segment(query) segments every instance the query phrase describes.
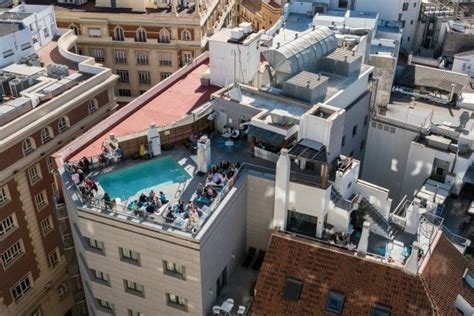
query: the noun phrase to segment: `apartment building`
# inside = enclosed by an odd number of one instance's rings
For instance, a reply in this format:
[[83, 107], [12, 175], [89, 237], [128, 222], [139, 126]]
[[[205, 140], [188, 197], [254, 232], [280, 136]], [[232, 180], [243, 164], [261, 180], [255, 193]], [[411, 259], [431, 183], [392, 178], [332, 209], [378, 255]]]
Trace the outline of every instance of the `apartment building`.
[[[49, 39], [36, 52], [0, 69], [0, 213], [0, 294], [0, 315], [81, 315], [87, 312], [80, 278], [75, 261], [74, 245], [68, 241], [69, 227], [65, 213], [55, 208], [58, 195], [58, 188], [53, 175], [54, 166], [51, 154], [86, 129], [96, 124], [116, 107], [114, 88], [117, 77], [108, 69], [95, 64], [91, 58], [77, 55], [69, 51], [75, 45], [73, 32], [69, 30], [62, 34], [48, 25]], [[29, 11], [36, 12], [36, 6], [22, 6], [20, 16], [27, 16]], [[46, 27], [39, 31], [46, 36]], [[29, 41], [33, 47], [34, 36]]]
[[[374, 260], [416, 274], [444, 228], [434, 211], [443, 203], [440, 192], [430, 192], [437, 198], [431, 203], [421, 203], [417, 196], [396, 209], [388, 189], [360, 179], [361, 163], [352, 157], [363, 157], [365, 133], [370, 123], [371, 94], [369, 80], [373, 67], [362, 63], [364, 54], [339, 44], [337, 32], [321, 25], [302, 32], [286, 33], [282, 30], [270, 41], [265, 31], [253, 32], [249, 23], [242, 23], [239, 28], [222, 30], [209, 38], [209, 51], [201, 55], [53, 155], [59, 170], [58, 181], [70, 224], [89, 313], [93, 315], [181, 314], [204, 315], [216, 311], [249, 311], [251, 283], [256, 280], [256, 270], [260, 269], [274, 228], [330, 243], [340, 243], [339, 236], [353, 236], [352, 243], [343, 243], [353, 258], [357, 252], [365, 260]], [[98, 189], [88, 191], [86, 184], [77, 181], [73, 165], [85, 156], [92, 161], [90, 177], [96, 184]], [[232, 279], [250, 280], [248, 288], [232, 289]], [[163, 205], [154, 204], [152, 192], [164, 192]], [[470, 240], [458, 239], [457, 251], [464, 252]], [[406, 249], [410, 247], [414, 250], [410, 257]], [[221, 180], [219, 174], [225, 174], [228, 180]], [[242, 265], [253, 268], [242, 272]], [[467, 295], [466, 300], [472, 305], [471, 297]], [[122, 149], [118, 158], [116, 148]]]
[[[112, 69], [120, 78], [116, 88], [116, 94], [120, 99], [128, 101], [144, 92], [201, 54], [206, 46], [208, 36], [232, 22], [233, 3], [221, 0], [191, 2], [187, 1], [102, 1], [83, 1], [71, 3], [67, 1], [54, 1], [57, 22], [59, 27], [73, 29], [78, 38], [76, 50], [79, 54], [95, 57], [96, 62]], [[27, 3], [37, 3], [46, 1], [31, 0]]]
[[277, 22], [280, 17], [282, 13], [281, 4], [274, 1], [236, 1], [236, 20], [238, 25], [242, 22], [251, 22], [255, 30], [269, 29]]

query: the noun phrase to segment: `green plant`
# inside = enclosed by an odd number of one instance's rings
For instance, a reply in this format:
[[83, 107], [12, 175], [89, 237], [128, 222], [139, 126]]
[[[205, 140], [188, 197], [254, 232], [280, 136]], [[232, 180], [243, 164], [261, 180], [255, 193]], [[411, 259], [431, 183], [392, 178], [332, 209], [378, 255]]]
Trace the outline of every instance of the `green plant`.
[[365, 221], [365, 216], [367, 212], [367, 206], [362, 204], [363, 205], [360, 205], [356, 212], [356, 229], [362, 229], [364, 221]]

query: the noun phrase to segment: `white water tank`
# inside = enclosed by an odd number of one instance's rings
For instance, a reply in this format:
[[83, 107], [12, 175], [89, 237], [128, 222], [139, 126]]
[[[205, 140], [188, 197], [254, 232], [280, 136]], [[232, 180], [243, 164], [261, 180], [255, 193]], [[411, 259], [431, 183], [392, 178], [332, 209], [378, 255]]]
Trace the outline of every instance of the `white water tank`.
[[249, 22], [243, 22], [239, 24], [239, 27], [243, 30], [244, 34], [248, 34], [252, 32], [252, 24]]
[[231, 39], [236, 41], [241, 39], [244, 35], [244, 32], [242, 28], [238, 27], [231, 29]]

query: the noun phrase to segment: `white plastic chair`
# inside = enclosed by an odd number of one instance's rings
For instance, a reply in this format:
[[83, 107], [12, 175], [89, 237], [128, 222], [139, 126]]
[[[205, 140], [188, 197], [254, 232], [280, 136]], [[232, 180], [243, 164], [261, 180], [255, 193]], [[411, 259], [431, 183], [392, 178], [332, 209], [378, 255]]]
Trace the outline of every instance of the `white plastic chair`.
[[246, 310], [246, 307], [241, 305], [240, 305], [237, 312], [237, 315], [244, 315]]
[[229, 298], [225, 301], [231, 304], [234, 304], [234, 300], [231, 298]]
[[213, 315], [220, 315], [221, 310], [220, 307], [221, 306], [213, 306], [212, 309]]

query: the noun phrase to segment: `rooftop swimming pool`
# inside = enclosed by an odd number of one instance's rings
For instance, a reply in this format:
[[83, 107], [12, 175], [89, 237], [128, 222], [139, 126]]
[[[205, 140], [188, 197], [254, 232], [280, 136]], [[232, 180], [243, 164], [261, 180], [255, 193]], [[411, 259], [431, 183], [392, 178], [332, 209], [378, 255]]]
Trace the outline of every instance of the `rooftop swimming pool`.
[[173, 157], [164, 157], [141, 163], [95, 177], [95, 179], [112, 198], [120, 198], [125, 201], [130, 197], [142, 192], [148, 193], [152, 189], [158, 188], [161, 186], [178, 183], [182, 183], [191, 178], [191, 177], [177, 162]]

